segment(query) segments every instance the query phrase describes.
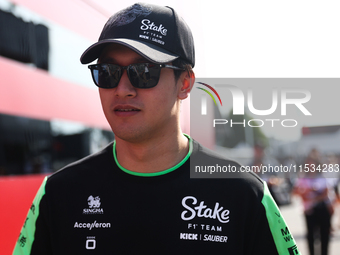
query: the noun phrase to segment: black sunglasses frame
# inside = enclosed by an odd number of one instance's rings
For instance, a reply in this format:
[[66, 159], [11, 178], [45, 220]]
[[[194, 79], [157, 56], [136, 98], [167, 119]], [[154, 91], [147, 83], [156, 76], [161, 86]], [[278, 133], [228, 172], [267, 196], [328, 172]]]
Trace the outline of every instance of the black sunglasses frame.
[[[168, 68], [176, 70], [180, 70], [184, 71], [184, 69], [176, 66], [166, 64], [144, 63], [137, 63], [126, 66], [122, 66], [113, 64], [105, 63], [99, 63], [101, 64], [97, 64], [89, 65], [88, 67], [91, 71], [91, 73], [93, 81], [97, 87], [107, 89], [116, 88], [118, 85], [123, 74], [123, 70], [126, 70], [127, 72], [128, 77], [132, 85], [136, 88], [146, 89], [155, 87], [158, 83], [160, 75], [160, 72], [161, 68]], [[117, 77], [116, 85], [111, 83], [111, 84], [104, 86], [105, 85], [101, 85], [96, 81], [100, 78], [99, 77], [95, 77], [94, 71], [97, 71], [105, 65], [110, 66], [118, 67], [119, 72], [119, 77]], [[137, 72], [135, 67], [138, 66], [142, 66], [140, 65], [144, 65], [144, 69], [146, 66], [150, 70], [154, 70], [152, 69], [158, 68], [155, 78], [153, 81], [155, 83], [150, 86], [139, 86], [140, 82], [142, 82], [143, 78], [142, 78], [140, 73]], [[133, 80], [132, 75], [133, 74], [129, 72], [134, 72], [139, 82], [136, 84], [135, 80]], [[107, 69], [110, 70], [110, 68]]]

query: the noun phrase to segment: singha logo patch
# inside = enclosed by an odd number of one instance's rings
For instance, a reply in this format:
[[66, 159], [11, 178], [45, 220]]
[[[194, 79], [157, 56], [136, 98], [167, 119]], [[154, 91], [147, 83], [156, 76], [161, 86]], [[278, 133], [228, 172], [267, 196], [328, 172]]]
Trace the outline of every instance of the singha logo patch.
[[83, 210], [83, 214], [103, 214], [104, 212], [103, 208], [100, 208], [101, 203], [100, 201], [100, 197], [98, 196], [94, 197], [91, 195], [87, 198], [89, 208], [84, 208]]
[[99, 196], [96, 196], [95, 198], [91, 195], [90, 197], [89, 195], [88, 202], [89, 208], [99, 208], [101, 203], [100, 204], [100, 200]]

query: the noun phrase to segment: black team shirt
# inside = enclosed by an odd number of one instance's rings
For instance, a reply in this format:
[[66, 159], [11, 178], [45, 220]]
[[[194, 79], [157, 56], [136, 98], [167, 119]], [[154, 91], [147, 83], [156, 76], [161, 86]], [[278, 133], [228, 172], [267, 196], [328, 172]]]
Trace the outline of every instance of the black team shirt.
[[236, 178], [214, 179], [190, 179], [190, 157], [196, 157], [208, 165], [222, 164], [240, 167], [237, 163], [223, 159], [190, 138], [190, 150], [186, 158], [172, 169], [152, 174], [142, 174], [131, 172], [120, 166], [114, 153], [115, 143], [111, 144], [100, 152], [85, 158], [66, 167], [46, 178], [42, 184], [31, 207], [15, 247], [13, 254], [63, 254], [169, 254], [225, 254], [236, 255], [240, 254], [269, 255], [281, 254], [294, 255], [300, 254], [287, 227], [264, 182], [254, 174], [244, 172]]

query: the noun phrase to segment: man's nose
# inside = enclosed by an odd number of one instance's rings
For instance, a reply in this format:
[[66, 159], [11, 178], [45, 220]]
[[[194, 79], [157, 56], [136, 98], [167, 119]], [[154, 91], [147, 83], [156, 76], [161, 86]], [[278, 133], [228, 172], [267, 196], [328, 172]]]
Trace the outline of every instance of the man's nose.
[[121, 97], [123, 98], [128, 97], [132, 97], [136, 96], [137, 92], [135, 87], [133, 87], [128, 77], [127, 72], [126, 70], [123, 70], [123, 73], [118, 85], [115, 90], [115, 94], [117, 97]]

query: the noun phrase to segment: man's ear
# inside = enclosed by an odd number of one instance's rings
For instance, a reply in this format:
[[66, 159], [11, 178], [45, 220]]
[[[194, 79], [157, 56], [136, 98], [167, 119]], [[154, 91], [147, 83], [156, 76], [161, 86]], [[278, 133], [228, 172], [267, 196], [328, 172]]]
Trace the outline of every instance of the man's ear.
[[184, 71], [178, 81], [181, 84], [178, 84], [179, 88], [178, 94], [178, 98], [181, 100], [187, 98], [195, 82], [195, 75], [193, 71], [190, 72]]

